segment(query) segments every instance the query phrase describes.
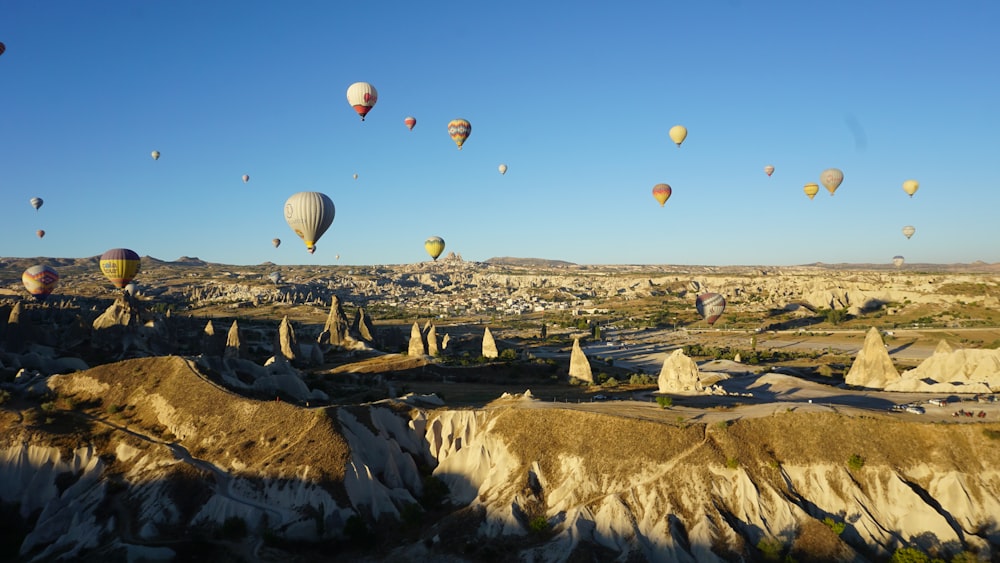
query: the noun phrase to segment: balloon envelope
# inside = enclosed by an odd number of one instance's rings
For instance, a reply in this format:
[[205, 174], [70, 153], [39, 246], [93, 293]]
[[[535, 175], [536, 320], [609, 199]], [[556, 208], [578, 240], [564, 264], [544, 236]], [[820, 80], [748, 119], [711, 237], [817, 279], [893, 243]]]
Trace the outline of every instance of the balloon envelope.
[[905, 226], [902, 230], [902, 232], [907, 239], [911, 238], [915, 232], [915, 228], [912, 226]]
[[427, 239], [424, 244], [426, 252], [436, 261], [445, 248], [445, 242], [441, 237], [433, 236]]
[[281, 243], [281, 240], [278, 238], [274, 238], [273, 240], [272, 238], [272, 243], [275, 248], [279, 247]]
[[52, 268], [46, 265], [35, 265], [25, 270], [22, 275], [22, 282], [26, 290], [38, 301], [44, 301], [52, 292], [58, 283], [59, 277], [58, 273]]
[[672, 188], [667, 184], [661, 183], [654, 186], [652, 190], [653, 197], [659, 202], [662, 207], [672, 194]]
[[353, 179], [358, 179], [358, 174], [356, 173], [353, 174]]
[[911, 198], [919, 188], [919, 182], [915, 180], [910, 179], [903, 182], [903, 189]]
[[709, 325], [713, 325], [721, 316], [724, 312], [726, 305], [726, 300], [721, 294], [715, 293], [706, 293], [696, 297], [696, 308], [698, 313], [707, 321]]
[[893, 263], [897, 268], [902, 266], [905, 262], [905, 258], [901, 255], [897, 255], [892, 258]]
[[768, 165], [764, 167], [764, 169], [765, 173], [770, 177], [773, 173], [775, 169], [776, 168], [772, 165]]
[[280, 282], [281, 280], [281, 276], [280, 272], [271, 272], [268, 277], [271, 282], [276, 284]]
[[242, 179], [244, 183], [248, 183], [250, 177], [248, 174], [244, 174], [242, 177]]
[[138, 288], [136, 284], [132, 282], [130, 282], [123, 288], [125, 292], [128, 292], [131, 296], [135, 297], [138, 292]]
[[406, 125], [409, 130], [412, 130], [416, 124], [416, 118], [411, 116], [407, 116], [404, 120], [405, 125]]
[[357, 82], [349, 86], [346, 96], [349, 103], [360, 116], [363, 122], [365, 117], [377, 102], [378, 95], [374, 86], [365, 82]]
[[685, 126], [679, 125], [674, 125], [669, 131], [669, 135], [672, 141], [675, 142], [679, 148], [687, 136], [687, 130]]
[[315, 251], [315, 244], [332, 224], [335, 216], [335, 205], [329, 197], [319, 192], [299, 192], [289, 197], [285, 204], [285, 220], [290, 227], [305, 243], [310, 254]]
[[808, 183], [804, 186], [803, 190], [807, 196], [811, 199], [818, 193], [819, 187], [816, 183]]
[[508, 168], [506, 164], [501, 164], [497, 167], [501, 175], [505, 175], [506, 172]]
[[29, 200], [33, 208], [37, 211], [44, 203], [43, 199], [38, 197], [34, 197]]
[[823, 185], [829, 192], [832, 196], [844, 179], [844, 175], [842, 171], [836, 168], [830, 168], [822, 172], [820, 178]]
[[158, 160], [158, 159], [160, 156], [160, 152], [155, 150], [151, 152], [151, 156], [154, 160]]
[[456, 119], [449, 122], [448, 127], [448, 132], [451, 137], [458, 147], [460, 151], [464, 143], [471, 133], [471, 124], [467, 120], [461, 119]]
[[116, 287], [120, 289], [124, 288], [138, 273], [140, 269], [140, 258], [137, 253], [131, 250], [122, 248], [117, 248], [106, 251], [100, 258], [99, 262], [101, 271], [112, 283]]
[[45, 236], [46, 232], [43, 230], [38, 230], [37, 229], [36, 234], [38, 237], [38, 238], [42, 238]]
[[6, 48], [3, 42], [0, 42], [0, 55], [1, 55], [5, 52]]

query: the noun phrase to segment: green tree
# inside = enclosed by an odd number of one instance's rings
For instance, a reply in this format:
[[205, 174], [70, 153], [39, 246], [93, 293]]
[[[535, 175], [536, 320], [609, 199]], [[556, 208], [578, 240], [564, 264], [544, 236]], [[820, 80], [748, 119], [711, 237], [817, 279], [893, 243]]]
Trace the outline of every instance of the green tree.
[[540, 339], [544, 340], [547, 339], [547, 327], [546, 323], [543, 322], [541, 326], [540, 335]]

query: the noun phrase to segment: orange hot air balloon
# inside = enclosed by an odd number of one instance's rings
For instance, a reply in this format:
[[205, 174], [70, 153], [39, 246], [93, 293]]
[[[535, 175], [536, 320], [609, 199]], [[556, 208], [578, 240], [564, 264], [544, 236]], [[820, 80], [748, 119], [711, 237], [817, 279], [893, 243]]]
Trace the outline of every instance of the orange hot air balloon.
[[764, 169], [765, 173], [770, 177], [773, 173], [775, 169], [776, 168], [772, 165], [768, 165], [764, 167]]
[[652, 190], [653, 197], [660, 203], [661, 207], [665, 204], [672, 194], [672, 188], [667, 184], [661, 183], [655, 185]]
[[59, 275], [54, 269], [47, 265], [35, 265], [25, 270], [22, 275], [22, 282], [25, 288], [37, 301], [41, 302], [45, 301], [57, 285], [59, 280]]
[[819, 187], [816, 183], [808, 183], [804, 186], [803, 190], [811, 201], [818, 192]]
[[416, 124], [417, 121], [415, 117], [409, 116], [408, 116], [404, 119], [404, 123], [410, 131], [411, 130], [412, 130]]
[[38, 238], [42, 238], [45, 236], [46, 232], [43, 230], [38, 230], [37, 229], [36, 234], [38, 237]]
[[464, 143], [471, 133], [471, 123], [464, 119], [456, 119], [448, 122], [448, 132], [451, 137], [458, 147], [460, 151]]

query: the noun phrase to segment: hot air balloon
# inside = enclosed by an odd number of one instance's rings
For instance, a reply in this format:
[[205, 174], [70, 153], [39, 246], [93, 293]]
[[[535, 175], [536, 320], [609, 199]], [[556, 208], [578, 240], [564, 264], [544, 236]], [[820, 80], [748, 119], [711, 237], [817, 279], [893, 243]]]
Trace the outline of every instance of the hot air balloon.
[[836, 168], [832, 168], [825, 170], [821, 173], [820, 178], [822, 184], [829, 192], [832, 196], [841, 184], [844, 178], [844, 175], [842, 171]]
[[151, 152], [151, 156], [154, 160], [158, 160], [160, 156], [160, 152], [155, 150]]
[[22, 275], [22, 282], [25, 288], [37, 301], [42, 302], [50, 295], [58, 283], [59, 277], [58, 273], [52, 268], [46, 265], [35, 265], [25, 270]]
[[360, 116], [363, 122], [366, 116], [376, 103], [378, 95], [375, 87], [368, 83], [364, 82], [358, 82], [350, 85], [346, 95], [349, 103]]
[[501, 164], [497, 167], [501, 175], [505, 175], [506, 172], [508, 168], [506, 164]]
[[38, 230], [37, 229], [36, 234], [38, 237], [38, 238], [42, 238], [45, 236], [46, 232], [43, 230]]
[[904, 257], [900, 255], [895, 255], [892, 260], [894, 265], [898, 268], [902, 266], [905, 262], [905, 261]]
[[905, 226], [902, 230], [902, 232], [907, 239], [911, 238], [915, 232], [915, 228], [912, 226]]
[[919, 188], [919, 182], [912, 179], [910, 179], [903, 182], [903, 190], [912, 198], [913, 196]]
[[672, 141], [675, 142], [679, 148], [687, 136], [687, 130], [685, 126], [679, 125], [674, 125], [669, 131], [669, 135]]
[[411, 116], [407, 116], [404, 120], [405, 125], [406, 125], [409, 130], [412, 130], [416, 124], [416, 118]]
[[280, 246], [281, 242], [282, 241], [278, 238], [274, 238], [273, 240], [272, 238], [272, 243], [275, 248], [277, 248]]
[[426, 252], [436, 261], [445, 248], [445, 242], [441, 237], [433, 236], [427, 239], [424, 244]]
[[766, 165], [764, 168], [765, 173], [770, 177], [773, 173], [775, 169], [776, 168], [772, 165]]
[[467, 120], [461, 119], [454, 119], [448, 123], [448, 132], [451, 137], [458, 147], [460, 151], [464, 143], [471, 133], [471, 125]]
[[311, 255], [315, 250], [315, 244], [332, 224], [335, 216], [335, 206], [331, 199], [324, 194], [317, 192], [299, 192], [291, 196], [285, 203], [285, 220], [294, 232], [305, 242], [308, 251]]
[[340, 256], [341, 255], [337, 254], [335, 256], [335, 260], [339, 260]]
[[818, 192], [819, 187], [816, 183], [808, 183], [804, 186], [803, 190], [808, 197], [809, 197], [811, 201]]
[[44, 204], [44, 203], [43, 199], [38, 197], [33, 197], [29, 200], [31, 205], [36, 211]]
[[672, 193], [672, 188], [667, 184], [661, 183], [655, 185], [652, 189], [652, 193], [654, 198], [659, 202], [662, 207], [665, 203], [670, 197]]
[[273, 283], [276, 284], [280, 283], [281, 279], [281, 275], [280, 272], [273, 272], [268, 275], [269, 280]]
[[0, 42], [0, 55], [1, 55], [5, 52], [6, 48], [3, 42]]
[[247, 174], [242, 175], [242, 179], [244, 183], [248, 183], [250, 178], [251, 177]]
[[140, 269], [140, 258], [138, 254], [131, 250], [122, 248], [117, 248], [106, 251], [100, 258], [99, 262], [101, 271], [112, 283], [116, 288], [123, 289], [137, 275]]
[[698, 313], [707, 321], [709, 325], [713, 325], [721, 316], [724, 312], [726, 305], [726, 300], [721, 294], [715, 293], [706, 293], [696, 297], [696, 308]]
[[134, 282], [130, 282], [124, 287], [124, 291], [128, 293], [133, 297], [137, 296], [138, 291], [138, 287]]
[[353, 174], [353, 179], [357, 180], [358, 178], [358, 174], [356, 173]]

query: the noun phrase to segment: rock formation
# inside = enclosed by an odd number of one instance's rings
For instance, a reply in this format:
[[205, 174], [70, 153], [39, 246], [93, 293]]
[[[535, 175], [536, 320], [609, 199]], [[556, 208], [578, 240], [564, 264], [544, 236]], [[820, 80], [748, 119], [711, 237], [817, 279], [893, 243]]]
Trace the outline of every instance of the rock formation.
[[320, 338], [320, 343], [328, 343], [333, 346], [344, 346], [350, 339], [348, 332], [349, 324], [343, 309], [340, 299], [335, 294], [332, 298], [330, 311]]
[[704, 388], [700, 380], [700, 373], [696, 362], [684, 354], [683, 350], [678, 348], [665, 359], [658, 378], [658, 392], [663, 393], [692, 392], [702, 392]]
[[447, 334], [445, 334], [442, 340], [441, 349], [443, 351], [447, 351], [448, 346], [450, 341], [450, 336]]
[[286, 315], [280, 323], [277, 333], [277, 339], [275, 349], [275, 357], [279, 356], [290, 362], [294, 362], [299, 355], [298, 345], [293, 328]]
[[358, 307], [352, 325], [352, 331], [360, 340], [369, 344], [373, 344], [375, 339], [374, 337], [375, 331], [371, 319], [367, 314], [363, 307]]
[[482, 345], [482, 356], [489, 359], [498, 358], [499, 355], [496, 343], [488, 327], [486, 327], [484, 333]]
[[7, 351], [18, 353], [25, 350], [27, 342], [27, 328], [21, 320], [22, 312], [22, 305], [19, 300], [11, 309], [4, 332], [4, 347]]
[[581, 348], [579, 342], [579, 338], [574, 338], [570, 359], [569, 372], [569, 377], [592, 384], [594, 381], [589, 360]]
[[234, 320], [229, 330], [223, 354], [223, 358], [239, 358], [241, 349], [241, 340], [238, 325], [236, 320]]
[[411, 328], [411, 332], [409, 340], [408, 351], [408, 356], [421, 356], [426, 354], [427, 350], [423, 335], [417, 322], [414, 322]]
[[893, 364], [887, 349], [877, 328], [873, 327], [867, 333], [862, 349], [858, 353], [848, 373], [845, 378], [845, 382], [849, 385], [877, 389], [882, 389], [900, 379], [900, 375]]
[[427, 347], [427, 354], [433, 357], [438, 356], [440, 353], [435, 325], [431, 325], [426, 335]]
[[891, 391], [945, 393], [985, 393], [1000, 392], [1000, 350], [978, 349], [954, 349], [942, 339], [932, 355], [916, 367], [903, 373], [897, 381], [887, 384], [884, 389]]
[[216, 332], [212, 320], [207, 321], [202, 336], [202, 354], [210, 356], [222, 356], [225, 350], [226, 343], [221, 334]]
[[94, 321], [93, 326], [94, 330], [101, 330], [117, 326], [124, 327], [135, 327], [141, 323], [140, 316], [140, 308], [136, 300], [129, 293], [125, 292], [118, 296], [112, 304]]

